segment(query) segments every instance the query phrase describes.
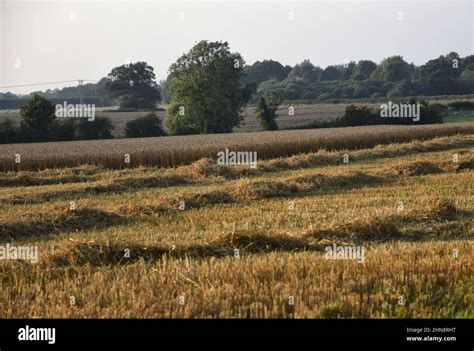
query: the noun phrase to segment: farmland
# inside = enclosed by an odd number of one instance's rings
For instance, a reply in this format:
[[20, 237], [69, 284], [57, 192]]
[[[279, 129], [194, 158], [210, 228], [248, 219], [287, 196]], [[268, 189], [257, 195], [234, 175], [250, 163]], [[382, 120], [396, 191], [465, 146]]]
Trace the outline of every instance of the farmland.
[[[474, 124], [463, 124], [405, 127], [389, 126], [202, 136], [0, 146], [3, 172], [0, 176], [0, 244], [36, 245], [39, 252], [39, 262], [0, 261], [0, 317], [327, 317], [473, 317], [474, 232], [472, 226], [474, 207], [473, 194]], [[215, 152], [225, 147], [259, 151], [258, 168], [216, 165]], [[334, 245], [360, 245], [366, 250], [363, 264], [353, 260], [330, 260], [325, 257], [325, 248]], [[11, 155], [18, 152], [24, 156], [18, 168], [9, 172]], [[133, 163], [122, 166], [123, 154], [129, 152]]]
[[[332, 120], [343, 115], [348, 103], [340, 103], [336, 104], [330, 103], [304, 104], [292, 104], [286, 103], [281, 105], [277, 112], [278, 116], [277, 121], [280, 129], [284, 129], [295, 128], [317, 122], [322, 122]], [[126, 136], [124, 130], [126, 123], [137, 118], [145, 116], [148, 112], [123, 112], [117, 111], [118, 107], [112, 107], [108, 108], [96, 108], [96, 117], [108, 117], [113, 123], [115, 129], [111, 132], [115, 138], [122, 138]], [[255, 107], [248, 106], [242, 112], [243, 119], [242, 124], [233, 131], [237, 132], [249, 132], [260, 131], [261, 127], [255, 116]], [[459, 122], [473, 121], [473, 114], [471, 110], [461, 115], [455, 113], [448, 115], [445, 121], [450, 123]], [[6, 119], [10, 119], [19, 124], [21, 119], [19, 110], [0, 110], [0, 123]], [[166, 115], [166, 111], [167, 105], [161, 105], [162, 109], [156, 112], [156, 115], [163, 121]], [[380, 103], [357, 103], [356, 104], [358, 105], [376, 109], [380, 107]], [[289, 108], [291, 105], [294, 109], [294, 115], [289, 114]]]
[[[345, 108], [348, 104], [331, 104], [299, 104], [294, 106], [294, 115], [289, 115], [288, 110], [288, 105], [282, 105], [278, 111], [278, 121], [281, 128], [295, 127], [316, 121], [323, 121], [332, 119], [343, 115]], [[97, 108], [96, 117], [107, 117], [111, 119], [115, 127], [113, 133], [114, 137], [125, 137], [124, 127], [127, 122], [143, 116], [148, 112], [123, 112], [117, 111], [118, 107], [112, 107], [110, 108]], [[235, 129], [236, 132], [257, 131], [261, 129], [259, 124], [255, 117], [254, 107], [247, 107], [242, 111], [243, 121], [241, 126]], [[20, 116], [19, 110], [0, 110], [0, 122], [8, 118], [19, 124]], [[167, 105], [163, 105], [161, 110], [155, 113], [162, 121], [165, 118]], [[363, 104], [372, 107], [379, 107], [375, 104]]]
[[284, 131], [202, 135], [149, 138], [62, 142], [58, 143], [9, 144], [0, 146], [0, 170], [27, 170], [88, 164], [103, 165], [110, 168], [128, 168], [142, 165], [167, 167], [188, 164], [204, 157], [215, 157], [216, 153], [227, 148], [242, 151], [257, 151], [259, 159], [266, 159], [316, 151], [320, 149], [334, 150], [367, 148], [382, 144], [453, 135], [460, 133], [467, 134], [473, 133], [474, 122], [461, 123], [440, 125], [398, 126], [374, 126]]

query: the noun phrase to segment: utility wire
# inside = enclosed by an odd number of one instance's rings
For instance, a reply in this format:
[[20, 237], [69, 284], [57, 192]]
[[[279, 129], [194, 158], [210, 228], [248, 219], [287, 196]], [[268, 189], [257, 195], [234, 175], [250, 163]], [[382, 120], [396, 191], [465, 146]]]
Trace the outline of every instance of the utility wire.
[[[42, 85], [57, 84], [74, 82], [78, 82], [80, 80], [69, 80], [67, 81], [60, 81], [44, 83], [26, 84], [22, 85], [10, 86], [6, 86], [0, 87], [0, 89], [14, 88], [23, 87], [35, 86]], [[96, 80], [81, 80], [84, 82], [99, 82]]]

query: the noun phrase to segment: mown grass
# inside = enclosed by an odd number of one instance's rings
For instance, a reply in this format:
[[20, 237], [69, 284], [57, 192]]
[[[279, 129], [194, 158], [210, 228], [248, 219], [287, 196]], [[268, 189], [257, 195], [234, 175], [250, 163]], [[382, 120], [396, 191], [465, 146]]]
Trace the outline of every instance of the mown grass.
[[[316, 317], [331, 318], [354, 317], [473, 317], [474, 232], [472, 226], [474, 211], [472, 170], [474, 155], [474, 135], [470, 134], [356, 150], [323, 151], [260, 161], [256, 170], [238, 166], [217, 166], [213, 160], [203, 159], [189, 165], [166, 169], [147, 167], [114, 170], [95, 165], [3, 173], [0, 177], [0, 244], [38, 245], [40, 255], [38, 264], [19, 261], [0, 261], [0, 317]], [[333, 245], [362, 245], [365, 250], [364, 264], [353, 260], [329, 260], [325, 258], [325, 247]], [[349, 154], [349, 164], [342, 163], [344, 153]], [[78, 209], [70, 210], [70, 201], [74, 201]], [[453, 163], [455, 153], [460, 160]]]

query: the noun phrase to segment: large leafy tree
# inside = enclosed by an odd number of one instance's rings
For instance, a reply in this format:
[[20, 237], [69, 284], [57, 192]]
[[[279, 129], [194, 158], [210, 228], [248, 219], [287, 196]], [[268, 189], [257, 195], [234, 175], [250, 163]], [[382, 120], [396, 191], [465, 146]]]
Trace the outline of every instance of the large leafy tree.
[[156, 82], [153, 67], [144, 62], [135, 62], [137, 63], [123, 65], [115, 68], [108, 75], [107, 89], [110, 96], [117, 99], [121, 108], [151, 109], [155, 109], [156, 105], [160, 98], [159, 88]]
[[167, 112], [165, 123], [168, 129], [176, 134], [222, 133], [231, 132], [242, 120], [241, 112], [243, 107], [250, 98], [255, 86], [251, 85], [241, 86], [242, 71], [245, 63], [240, 54], [230, 52], [228, 42], [216, 42], [200, 41], [190, 51], [179, 58], [170, 68], [170, 76], [171, 104]]
[[55, 109], [50, 101], [39, 95], [34, 95], [30, 101], [20, 109], [22, 131], [26, 140], [31, 141], [47, 141], [50, 136], [50, 132], [49, 128], [51, 123], [54, 121], [55, 117], [54, 113]]
[[[417, 83], [425, 94], [453, 94], [458, 93], [458, 87], [457, 80], [461, 73], [461, 60], [458, 54], [454, 52], [452, 52], [445, 56], [441, 56], [436, 59], [431, 60], [416, 69], [415, 78]], [[457, 68], [454, 63], [458, 62]]]
[[393, 56], [385, 59], [379, 64], [372, 74], [373, 78], [384, 81], [389, 82], [397, 82], [407, 78], [410, 78], [413, 70], [413, 67], [404, 60], [402, 56]]

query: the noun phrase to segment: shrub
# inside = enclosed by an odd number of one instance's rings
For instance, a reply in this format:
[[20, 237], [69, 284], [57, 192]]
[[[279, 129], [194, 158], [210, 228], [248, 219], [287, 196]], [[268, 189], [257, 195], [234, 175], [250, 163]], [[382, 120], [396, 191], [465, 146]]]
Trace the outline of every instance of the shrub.
[[138, 118], [128, 122], [125, 126], [126, 137], [130, 138], [147, 137], [151, 137], [162, 136], [166, 134], [163, 130], [160, 119], [153, 113], [149, 113], [143, 117]]
[[0, 123], [0, 144], [9, 143], [14, 143], [19, 141], [19, 136], [18, 129], [13, 121], [9, 119], [7, 119]]
[[90, 121], [86, 119], [81, 119], [77, 126], [77, 138], [80, 140], [109, 139], [113, 138], [111, 132], [114, 128], [114, 126], [110, 119], [106, 117], [96, 117], [94, 121]]
[[275, 120], [277, 116], [276, 113], [279, 103], [276, 99], [269, 99], [264, 97], [260, 97], [257, 104], [255, 111], [257, 120], [259, 121], [261, 125], [264, 130], [277, 130], [278, 126]]
[[50, 137], [52, 141], [68, 141], [75, 140], [76, 136], [76, 124], [74, 119], [59, 120], [55, 119], [50, 125]]

